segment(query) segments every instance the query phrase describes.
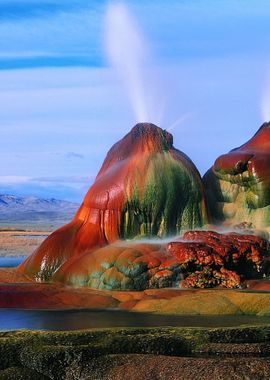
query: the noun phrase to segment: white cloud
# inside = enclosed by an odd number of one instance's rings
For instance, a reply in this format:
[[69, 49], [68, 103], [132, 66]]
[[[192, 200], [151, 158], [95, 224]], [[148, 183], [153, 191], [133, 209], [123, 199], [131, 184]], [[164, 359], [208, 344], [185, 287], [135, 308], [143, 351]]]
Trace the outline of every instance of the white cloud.
[[93, 181], [93, 177], [81, 176], [75, 176], [43, 177], [37, 177], [17, 176], [0, 176], [0, 184], [22, 184], [34, 182], [53, 183], [77, 184], [88, 184], [92, 182]]
[[50, 183], [56, 183], [75, 184], [88, 184], [92, 182], [93, 181], [93, 177], [81, 176], [60, 176], [58, 177], [45, 177], [31, 178], [31, 181], [37, 182]]
[[0, 184], [24, 184], [29, 182], [30, 180], [31, 182], [31, 178], [26, 176], [0, 176]]

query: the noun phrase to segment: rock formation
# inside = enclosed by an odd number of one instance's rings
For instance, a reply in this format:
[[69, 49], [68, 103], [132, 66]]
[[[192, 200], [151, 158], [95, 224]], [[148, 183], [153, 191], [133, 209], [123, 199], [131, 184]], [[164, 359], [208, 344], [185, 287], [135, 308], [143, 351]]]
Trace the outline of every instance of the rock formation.
[[167, 251], [176, 258], [181, 267], [181, 271], [184, 277], [181, 286], [186, 287], [209, 288], [219, 286], [227, 288], [239, 288], [245, 279], [260, 278], [265, 274], [269, 274], [270, 266], [270, 249], [268, 240], [257, 236], [240, 234], [233, 232], [222, 234], [212, 231], [188, 231], [183, 236], [180, 241], [174, 241], [168, 244]]
[[[111, 148], [93, 184], [86, 195], [82, 204], [71, 222], [50, 235], [34, 253], [20, 266], [18, 270], [39, 281], [48, 281], [63, 264], [69, 266], [79, 260], [86, 260], [85, 265], [93, 260], [90, 255], [102, 255], [104, 251], [96, 249], [121, 239], [128, 239], [157, 236], [161, 238], [167, 236], [174, 236], [186, 229], [191, 229], [202, 226], [206, 221], [206, 212], [204, 196], [200, 175], [191, 160], [181, 152], [173, 147], [173, 139], [172, 135], [152, 124], [141, 123], [136, 125], [126, 136]], [[86, 272], [91, 270], [87, 267], [80, 267]], [[102, 265], [102, 259], [98, 259]]]
[[142, 290], [150, 288], [155, 288], [170, 287], [176, 284], [180, 273], [180, 265], [174, 257], [167, 254], [165, 244], [126, 242], [120, 242], [99, 249], [89, 254], [85, 254], [81, 257], [69, 260], [55, 273], [51, 280], [74, 286], [88, 286], [95, 289], [114, 290]]
[[249, 224], [256, 228], [266, 228], [270, 226], [270, 123], [264, 123], [253, 137], [246, 143], [238, 148], [232, 150], [227, 154], [220, 156], [215, 162], [213, 166], [204, 176], [203, 181], [207, 197], [207, 201], [210, 215], [213, 223], [229, 223], [236, 224], [244, 222]]
[[183, 236], [168, 243], [162, 242], [156, 243], [118, 242], [71, 259], [61, 266], [52, 277], [52, 281], [58, 282], [73, 286], [86, 286], [94, 289], [111, 290], [143, 290], [151, 288], [177, 287], [210, 288], [220, 286], [227, 288], [239, 288], [246, 279], [260, 278], [265, 274], [269, 274], [270, 263], [269, 258], [269, 244], [266, 239], [252, 235], [245, 235], [234, 233], [221, 234], [213, 231], [187, 231]]

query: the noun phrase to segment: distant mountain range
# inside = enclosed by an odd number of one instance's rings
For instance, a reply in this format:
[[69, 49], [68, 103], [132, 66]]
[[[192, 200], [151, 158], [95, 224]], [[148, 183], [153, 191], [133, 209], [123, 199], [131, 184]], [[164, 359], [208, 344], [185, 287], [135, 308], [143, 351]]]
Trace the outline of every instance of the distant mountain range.
[[78, 204], [62, 200], [51, 198], [45, 199], [31, 196], [25, 197], [4, 194], [0, 194], [0, 229], [7, 228], [19, 228], [35, 230], [36, 229], [41, 230], [39, 229], [53, 230], [60, 226], [69, 222], [73, 217], [79, 206]]
[[40, 213], [42, 212], [49, 213], [47, 212], [68, 213], [73, 213], [77, 210], [79, 205], [74, 203], [62, 200], [55, 199], [53, 198], [45, 199], [31, 196], [27, 197], [16, 196], [12, 195], [0, 194], [0, 213], [3, 214], [26, 213], [31, 213], [36, 212]]

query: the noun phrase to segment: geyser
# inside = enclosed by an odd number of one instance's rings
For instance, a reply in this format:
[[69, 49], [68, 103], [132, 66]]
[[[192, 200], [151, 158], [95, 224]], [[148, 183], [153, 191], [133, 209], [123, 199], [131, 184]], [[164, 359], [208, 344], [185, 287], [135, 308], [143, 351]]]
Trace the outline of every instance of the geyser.
[[119, 239], [131, 239], [135, 238], [175, 236], [183, 230], [200, 227], [207, 222], [204, 194], [200, 176], [192, 161], [182, 152], [174, 148], [172, 135], [152, 124], [146, 123], [140, 123], [110, 149], [96, 178], [74, 218], [70, 223], [51, 234], [36, 251], [20, 266], [19, 270], [39, 280], [48, 280], [66, 261], [68, 266], [81, 255], [92, 251], [97, 248], [114, 242]]
[[160, 111], [162, 107], [160, 105], [160, 97], [156, 88], [157, 82], [157, 78], [153, 79], [153, 67], [149, 70], [150, 53], [144, 36], [127, 6], [121, 3], [112, 3], [108, 5], [105, 21], [105, 42], [106, 52], [110, 63], [122, 81], [127, 92], [135, 115], [136, 122], [148, 121], [160, 123]]
[[263, 89], [262, 93], [261, 104], [261, 112], [262, 120], [270, 120], [270, 73], [267, 73], [266, 77], [265, 77]]

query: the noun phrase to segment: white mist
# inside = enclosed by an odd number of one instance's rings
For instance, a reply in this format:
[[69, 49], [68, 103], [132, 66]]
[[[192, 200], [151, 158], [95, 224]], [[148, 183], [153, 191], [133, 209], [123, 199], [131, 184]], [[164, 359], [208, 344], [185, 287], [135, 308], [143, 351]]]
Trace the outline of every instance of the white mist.
[[105, 20], [105, 43], [106, 51], [109, 61], [121, 80], [129, 97], [134, 113], [136, 122], [148, 122], [159, 123], [161, 116], [158, 114], [162, 107], [161, 104], [155, 104], [159, 97], [153, 73], [153, 68], [150, 70], [150, 56], [148, 47], [144, 36], [127, 6], [122, 3], [117, 2], [108, 4]]

